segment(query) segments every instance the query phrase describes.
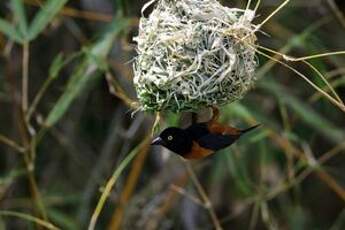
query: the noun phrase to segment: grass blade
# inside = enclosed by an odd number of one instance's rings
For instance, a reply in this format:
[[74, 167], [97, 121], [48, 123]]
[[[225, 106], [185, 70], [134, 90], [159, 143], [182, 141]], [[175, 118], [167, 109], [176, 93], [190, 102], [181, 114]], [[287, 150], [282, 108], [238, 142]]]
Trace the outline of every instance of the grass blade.
[[15, 217], [31, 222], [35, 223], [39, 225], [47, 228], [48, 229], [56, 230], [60, 228], [58, 228], [52, 224], [50, 223], [35, 217], [24, 213], [16, 212], [12, 211], [0, 210], [0, 216], [4, 216]]
[[74, 72], [72, 76], [67, 85], [67, 87], [63, 95], [59, 99], [49, 114], [46, 120], [45, 125], [48, 127], [52, 126], [61, 119], [61, 118], [66, 112], [72, 103], [88, 84], [90, 81], [95, 79], [95, 75], [99, 74], [98, 70], [102, 70], [99, 65], [105, 60], [103, 60], [111, 50], [112, 44], [115, 38], [122, 29], [126, 27], [128, 21], [120, 19], [114, 22], [110, 31], [97, 43], [93, 46], [82, 62]]
[[134, 158], [140, 151], [142, 149], [149, 144], [149, 140], [151, 139], [151, 135], [147, 135], [147, 137], [143, 140], [141, 144], [132, 150], [120, 164], [116, 169], [111, 177], [108, 181], [102, 194], [99, 200], [92, 216], [90, 222], [88, 229], [89, 230], [94, 230], [99, 216], [108, 197], [117, 180], [123, 171], [126, 167]]
[[23, 43], [23, 39], [19, 32], [9, 23], [6, 21], [0, 18], [0, 32], [1, 32], [6, 35], [10, 39], [18, 43]]
[[15, 18], [18, 23], [19, 27], [19, 30], [24, 39], [26, 40], [27, 35], [27, 31], [28, 27], [26, 15], [23, 3], [23, 0], [11, 0], [12, 8]]
[[343, 130], [338, 128], [333, 124], [329, 121], [316, 112], [307, 104], [302, 102], [293, 96], [288, 93], [283, 87], [277, 84], [272, 81], [261, 81], [259, 86], [272, 93], [277, 97], [279, 97], [282, 102], [291, 108], [302, 118], [305, 123], [310, 125], [326, 138], [333, 142], [338, 143], [344, 141], [345, 137]]
[[67, 2], [69, 0], [48, 0], [37, 14], [33, 20], [30, 26], [29, 31], [29, 38], [27, 39], [31, 40], [35, 39], [46, 27], [53, 19], [55, 16]]

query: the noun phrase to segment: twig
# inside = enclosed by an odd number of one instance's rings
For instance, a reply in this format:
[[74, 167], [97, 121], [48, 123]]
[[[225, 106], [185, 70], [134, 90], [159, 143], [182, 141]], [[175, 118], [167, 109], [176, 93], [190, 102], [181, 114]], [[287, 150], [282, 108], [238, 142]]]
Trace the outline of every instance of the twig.
[[267, 17], [258, 25], [256, 31], [258, 30], [266, 23], [276, 14], [289, 3], [290, 0], [286, 0], [278, 7]]
[[[250, 36], [261, 29], [264, 24], [265, 24], [274, 16], [283, 8], [288, 4], [290, 0], [286, 0], [280, 5], [268, 16], [259, 24], [256, 27], [255, 25], [255, 30], [252, 31], [242, 38], [241, 37], [240, 41], [244, 41]], [[254, 11], [256, 11], [259, 6], [260, 2], [259, 0], [257, 3]], [[250, 2], [248, 2], [246, 9], [249, 7]]]
[[138, 102], [137, 102], [128, 97], [124, 90], [123, 90], [112, 75], [110, 72], [106, 73], [106, 79], [108, 84], [109, 90], [109, 92], [117, 97], [125, 103], [125, 105], [132, 109], [139, 109]]
[[[299, 184], [304, 180], [312, 173], [318, 168], [314, 167], [309, 167], [304, 170], [297, 176], [296, 176], [291, 179], [287, 179], [282, 182], [277, 186], [269, 191], [268, 193], [264, 194], [260, 194], [261, 197], [256, 196], [248, 198], [244, 202], [245, 207], [239, 213], [235, 213], [229, 216], [222, 220], [222, 224], [223, 223], [241, 214], [248, 207], [254, 203], [257, 202], [258, 199], [262, 199], [262, 201], [266, 202], [273, 199], [280, 194], [290, 189], [290, 188]], [[341, 144], [337, 146], [323, 154], [322, 155], [317, 161], [317, 165], [320, 167], [321, 165], [325, 163], [337, 154], [341, 152], [341, 150], [345, 150], [345, 144], [341, 142]], [[282, 147], [284, 148], [287, 152], [286, 147]]]
[[[172, 189], [168, 189], [170, 190], [165, 194], [164, 199], [162, 203], [157, 209], [154, 214], [149, 220], [146, 226], [149, 226], [150, 229], [158, 229], [158, 226], [162, 217], [164, 217], [173, 206], [178, 198], [179, 193]], [[174, 179], [173, 184], [178, 187], [184, 187], [188, 181], [188, 179], [187, 172], [185, 172], [180, 175]]]
[[21, 146], [14, 141], [8, 138], [3, 135], [0, 134], [0, 143], [2, 143], [9, 146], [10, 147], [11, 147], [20, 153], [24, 153], [25, 149], [25, 148]]
[[[291, 37], [290, 42], [281, 48], [277, 52], [280, 54], [276, 54], [275, 53], [274, 58], [278, 58], [282, 57], [281, 53], [282, 54], [286, 53], [292, 49], [294, 45], [293, 40], [297, 40], [300, 42], [305, 42], [305, 41], [311, 34], [322, 26], [329, 22], [331, 18], [329, 17], [324, 17], [312, 24], [307, 28], [306, 28], [302, 34], [296, 35], [290, 32], [282, 33], [281, 25], [277, 23], [274, 26], [279, 28], [279, 33], [283, 34], [284, 37], [288, 36]], [[272, 60], [268, 60], [257, 72], [257, 76], [260, 77], [264, 76], [276, 63], [276, 62]]]
[[[345, 191], [334, 179], [334, 178], [324, 171], [320, 170], [317, 170], [316, 173], [317, 176], [334, 191], [345, 203]], [[308, 160], [302, 151], [301, 151], [290, 143], [289, 141], [271, 132], [269, 135], [278, 145], [294, 154], [300, 159], [308, 163]], [[318, 162], [317, 165], [319, 164]]]
[[[265, 53], [260, 51], [257, 49], [253, 47], [256, 51], [258, 53], [265, 57], [274, 61], [280, 64], [294, 72], [304, 80], [316, 90], [322, 94], [324, 96], [333, 104], [343, 111], [344, 113], [345, 111], [345, 106], [341, 103], [339, 102], [323, 90], [310, 80], [302, 73], [296, 69], [292, 67], [284, 62]], [[259, 46], [258, 47], [263, 49], [267, 51], [273, 51], [265, 47]]]
[[22, 95], [20, 119], [19, 123], [20, 125], [19, 127], [22, 140], [22, 145], [27, 149], [24, 153], [24, 161], [27, 171], [30, 188], [31, 194], [36, 206], [39, 216], [43, 218], [46, 222], [48, 219], [46, 211], [42, 201], [41, 196], [34, 173], [34, 167], [35, 150], [36, 146], [34, 142], [31, 141], [31, 136], [29, 135], [30, 129], [28, 122], [26, 122], [25, 115], [28, 109], [28, 94], [29, 72], [29, 43], [25, 42], [23, 45], [22, 70]]
[[24, 114], [25, 114], [28, 108], [28, 84], [29, 78], [28, 80], [29, 70], [29, 43], [25, 42], [23, 45], [23, 49], [22, 68], [22, 110]]
[[119, 200], [119, 204], [117, 209], [115, 211], [112, 216], [111, 221], [108, 227], [109, 230], [115, 230], [120, 229], [123, 218], [124, 210], [128, 201], [132, 195], [138, 180], [147, 156], [149, 148], [149, 144], [146, 144], [140, 151], [135, 159], [133, 163], [132, 168], [129, 174], [124, 188]]
[[[47, 90], [54, 81], [55, 80], [56, 80], [58, 76], [60, 71], [55, 71], [55, 73], [50, 73], [50, 74], [46, 80], [44, 82], [35, 96], [30, 106], [29, 107], [28, 111], [26, 114], [26, 122], [28, 122], [29, 123], [32, 117], [32, 116], [36, 110], [37, 107]], [[69, 63], [77, 58], [83, 54], [83, 52], [78, 52], [76, 53], [71, 55], [65, 59], [62, 63], [60, 67], [61, 69], [67, 65]]]
[[[59, 14], [72, 17], [78, 18], [95, 21], [106, 22], [111, 22], [113, 18], [113, 15], [96, 12], [90, 11], [84, 11], [72, 8], [73, 7], [67, 7], [65, 6], [60, 12]], [[24, 1], [26, 4], [38, 7], [41, 7], [42, 3], [42, 1], [24, 0]]]
[[192, 181], [196, 188], [200, 196], [204, 203], [205, 208], [207, 209], [209, 213], [214, 226], [217, 230], [221, 230], [222, 228], [214, 210], [210, 201], [205, 191], [196, 176], [189, 162], [185, 161], [184, 161], [187, 171], [192, 180]]
[[340, 11], [334, 0], [327, 0], [327, 2], [333, 12], [337, 18], [340, 23], [344, 28], [345, 30], [345, 18], [344, 14]]
[[330, 52], [318, 54], [315, 54], [302, 57], [298, 57], [298, 58], [287, 55], [283, 55], [283, 58], [287, 61], [297, 62], [299, 61], [315, 59], [325, 57], [340, 55], [345, 55], [345, 51], [337, 51], [333, 52]]
[[0, 210], [0, 216], [15, 217], [29, 221], [37, 224], [48, 229], [57, 230], [59, 230], [59, 228], [50, 223], [46, 221], [35, 217], [24, 213], [21, 213], [12, 211], [4, 210]]
[[205, 206], [203, 202], [198, 198], [194, 196], [193, 196], [186, 191], [185, 189], [174, 184], [173, 183], [170, 187], [171, 189], [180, 194], [186, 197], [195, 203], [205, 208]]
[[260, 207], [260, 200], [258, 200], [254, 205], [252, 213], [249, 224], [249, 230], [254, 230], [257, 224], [259, 215]]
[[47, 89], [54, 79], [50, 77], [49, 77], [43, 84], [39, 91], [36, 95], [33, 101], [31, 106], [30, 106], [25, 118], [27, 122], [29, 122], [33, 114], [36, 109], [37, 106]]
[[120, 175], [133, 158], [138, 154], [141, 149], [148, 145], [149, 141], [151, 138], [150, 134], [149, 136], [148, 134], [145, 139], [143, 141], [137, 148], [133, 149], [131, 153], [127, 155], [127, 156], [120, 164], [115, 170], [113, 174], [109, 180], [107, 182], [103, 192], [92, 215], [88, 228], [88, 230], [93, 230], [95, 229], [98, 218], [103, 208], [105, 203], [111, 192], [111, 191]]
[[324, 75], [312, 64], [307, 61], [304, 60], [301, 62], [309, 66], [322, 80], [327, 86], [328, 88], [338, 101], [340, 103], [344, 105], [344, 103], [340, 97], [332, 86], [328, 81]]

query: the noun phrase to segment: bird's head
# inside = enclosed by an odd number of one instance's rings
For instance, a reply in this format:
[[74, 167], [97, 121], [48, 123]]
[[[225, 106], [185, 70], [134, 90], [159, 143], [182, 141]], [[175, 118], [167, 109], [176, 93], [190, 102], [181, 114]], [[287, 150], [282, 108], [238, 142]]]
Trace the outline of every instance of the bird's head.
[[162, 131], [161, 134], [152, 141], [151, 145], [161, 145], [174, 152], [180, 155], [187, 153], [191, 150], [192, 144], [192, 139], [185, 130], [178, 128], [174, 127], [170, 127]]

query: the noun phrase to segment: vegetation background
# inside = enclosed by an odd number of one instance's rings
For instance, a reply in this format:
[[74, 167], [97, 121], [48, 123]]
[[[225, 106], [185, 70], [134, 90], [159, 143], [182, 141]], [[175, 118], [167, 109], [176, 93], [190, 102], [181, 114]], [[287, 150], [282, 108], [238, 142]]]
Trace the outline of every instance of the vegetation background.
[[[132, 117], [136, 98], [132, 83], [132, 67], [130, 62], [135, 55], [135, 45], [131, 38], [136, 34], [141, 9], [146, 1], [106, 0], [2, 0], [0, 7], [0, 229], [213, 229], [220, 225], [225, 229], [345, 229], [345, 113], [333, 105], [296, 74], [283, 66], [261, 57], [257, 75], [257, 85], [243, 100], [222, 108], [222, 122], [244, 127], [254, 123], [262, 123], [262, 128], [240, 140], [237, 144], [205, 159], [187, 164], [161, 148], [151, 148], [149, 144], [154, 115], [138, 112]], [[259, 44], [297, 57], [345, 49], [345, 2], [341, 0], [292, 0], [262, 28], [268, 35], [259, 34]], [[345, 99], [345, 57], [340, 55], [314, 59], [309, 62], [322, 72], [339, 95], [340, 99]], [[185, 125], [190, 121], [190, 114], [162, 114], [161, 128], [174, 124]], [[304, 63], [289, 63], [304, 74], [319, 87], [329, 91], [319, 76]], [[260, 22], [282, 3], [277, 0], [262, 0], [255, 22]], [[246, 7], [246, 1], [223, 0], [222, 3], [232, 7]], [[203, 111], [199, 119], [207, 119], [207, 112]]]

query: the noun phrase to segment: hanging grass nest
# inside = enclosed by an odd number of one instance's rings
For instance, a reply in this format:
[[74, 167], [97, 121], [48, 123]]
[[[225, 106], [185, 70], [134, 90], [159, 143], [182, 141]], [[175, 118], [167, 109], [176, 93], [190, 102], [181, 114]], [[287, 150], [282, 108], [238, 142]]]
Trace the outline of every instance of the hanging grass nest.
[[158, 111], [167, 110], [175, 112], [196, 110], [203, 106], [221, 105], [241, 99], [253, 85], [255, 78], [254, 74], [257, 64], [254, 47], [256, 41], [255, 26], [251, 23], [254, 16], [254, 11], [224, 7], [215, 0], [159, 0], [149, 18], [141, 17], [140, 22], [139, 35], [134, 39], [138, 44], [137, 55], [134, 65], [134, 81], [142, 111]]

